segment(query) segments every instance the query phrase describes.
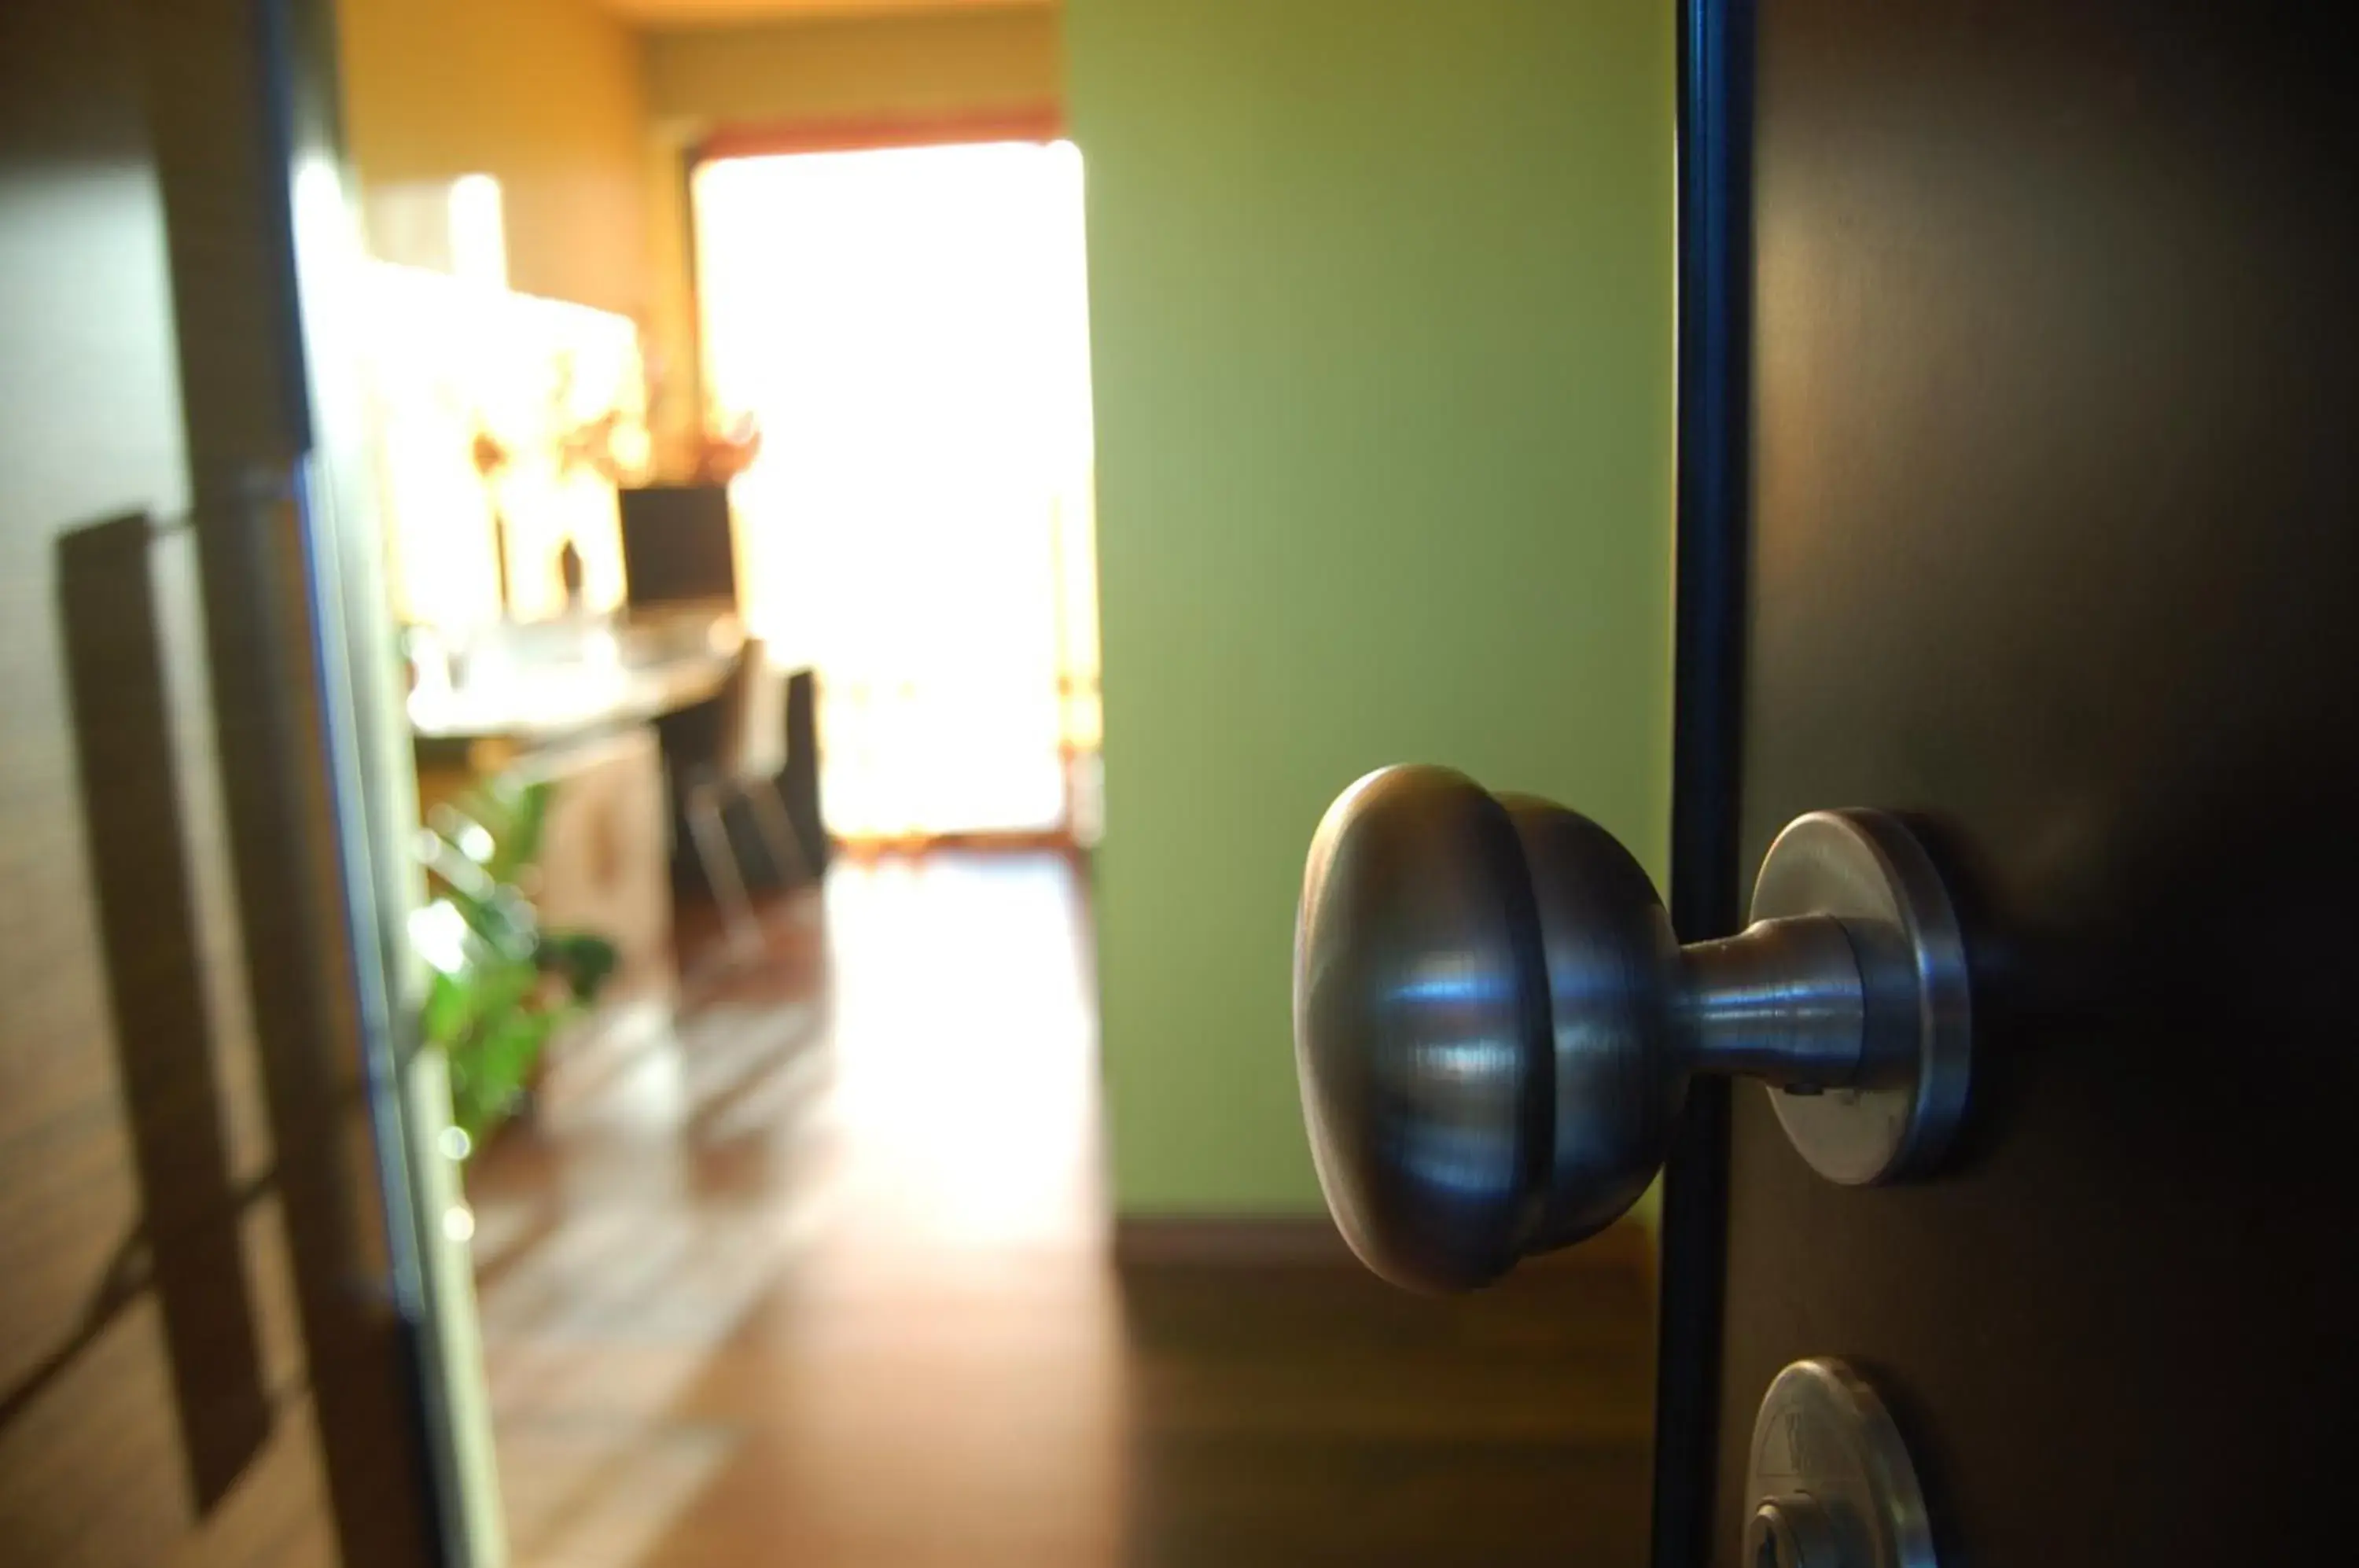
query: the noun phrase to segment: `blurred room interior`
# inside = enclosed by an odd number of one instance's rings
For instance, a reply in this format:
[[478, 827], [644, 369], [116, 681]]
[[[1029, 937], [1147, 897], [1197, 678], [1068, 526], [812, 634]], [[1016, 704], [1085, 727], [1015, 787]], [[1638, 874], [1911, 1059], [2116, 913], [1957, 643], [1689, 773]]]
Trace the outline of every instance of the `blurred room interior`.
[[0, 1568], [1142, 1568], [2331, 1563], [2350, 1557], [2333, 1447], [2359, 1387], [2344, 1138], [2359, 774], [2359, 129], [2334, 8], [2028, 0], [0, 0]]
[[[1672, 8], [1629, 0], [1452, 5], [1288, 0], [335, 0], [342, 146], [366, 256], [339, 297], [400, 667], [419, 867], [400, 931], [420, 965], [429, 1092], [400, 1120], [439, 1248], [424, 1259], [440, 1352], [424, 1366], [468, 1561], [560, 1566], [1641, 1562], [1647, 1539], [1655, 1266], [1650, 1209], [1488, 1293], [1444, 1301], [1398, 1295], [1360, 1269], [1326, 1218], [1295, 1097], [1287, 962], [1304, 842], [1333, 792], [1377, 762], [1437, 757], [1585, 806], [1661, 874], [1669, 778]], [[28, 1317], [0, 1444], [19, 1443], [71, 1370]], [[31, 1563], [70, 1560], [102, 1525], [51, 1534], [19, 1494]], [[212, 1529], [205, 1487], [125, 1562]], [[301, 1533], [247, 1561], [326, 1561]], [[280, 1484], [233, 1461], [219, 1489]]]

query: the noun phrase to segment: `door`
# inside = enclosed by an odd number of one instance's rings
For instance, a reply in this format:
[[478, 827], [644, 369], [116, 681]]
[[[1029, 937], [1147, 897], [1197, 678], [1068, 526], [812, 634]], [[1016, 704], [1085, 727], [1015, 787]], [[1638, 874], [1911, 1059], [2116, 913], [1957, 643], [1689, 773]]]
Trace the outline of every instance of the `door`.
[[1745, 114], [1745, 4], [1699, 6], [1695, 44], [1735, 64], [1716, 83], [1726, 137], [1694, 150], [1739, 176], [1751, 128], [1750, 451], [1736, 864], [1745, 881], [1783, 824], [1815, 808], [1869, 804], [1915, 814], [1966, 899], [1977, 1019], [1973, 1109], [1962, 1149], [1930, 1181], [1867, 1190], [1830, 1184], [1795, 1154], [1762, 1086], [1736, 1084], [1730, 1103], [1716, 1499], [1700, 1556], [1737, 1561], [1753, 1415], [1777, 1369], [1804, 1356], [1846, 1356], [1878, 1383], [1916, 1449], [1947, 1563], [2205, 1564], [2340, 1561], [2350, 1556], [2337, 1443], [2354, 1390], [2351, 1125], [2359, 1083], [2349, 1010], [2359, 792], [2359, 238], [2348, 71], [2333, 8], [2038, 0], [1782, 0], [1758, 8]]
[[319, 125], [289, 90], [318, 54], [317, 7], [240, 0], [83, 0], [0, 7], [0, 1543], [8, 1563], [419, 1565], [440, 1558], [433, 1463], [416, 1377], [430, 1356], [408, 1180], [393, 1117], [384, 957], [363, 732], [371, 666], [348, 659], [322, 495], [321, 424], [295, 310], [291, 183], [335, 202]]

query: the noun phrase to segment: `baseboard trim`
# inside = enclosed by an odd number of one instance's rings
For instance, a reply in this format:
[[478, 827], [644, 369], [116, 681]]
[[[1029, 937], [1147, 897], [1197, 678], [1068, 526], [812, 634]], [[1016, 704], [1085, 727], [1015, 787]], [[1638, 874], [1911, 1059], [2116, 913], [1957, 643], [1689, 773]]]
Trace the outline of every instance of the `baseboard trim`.
[[[1271, 1267], [1360, 1266], [1331, 1218], [1321, 1215], [1235, 1215], [1138, 1214], [1116, 1216], [1112, 1248], [1118, 1265], [1149, 1267]], [[1535, 1261], [1549, 1267], [1625, 1268], [1654, 1273], [1656, 1240], [1643, 1222], [1626, 1218], [1573, 1247]]]
[[1313, 1215], [1137, 1214], [1117, 1216], [1114, 1229], [1114, 1254], [1118, 1264], [1144, 1266], [1356, 1266], [1356, 1260], [1331, 1218], [1323, 1214]]

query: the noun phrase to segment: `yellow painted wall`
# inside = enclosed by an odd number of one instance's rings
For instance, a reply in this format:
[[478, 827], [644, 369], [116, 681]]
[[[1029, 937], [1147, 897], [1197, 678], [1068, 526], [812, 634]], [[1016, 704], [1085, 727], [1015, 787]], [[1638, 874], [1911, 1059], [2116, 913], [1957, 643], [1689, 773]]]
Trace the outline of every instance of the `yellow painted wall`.
[[1614, 832], [1660, 877], [1668, 836], [1673, 427], [1674, 10], [1653, 0], [1069, 0], [1070, 108], [1088, 174], [1106, 758], [1106, 833], [1098, 871], [1103, 1031], [1116, 1206], [1127, 1213], [1302, 1213], [1320, 1205], [1295, 1093], [1289, 1007], [1291, 929], [1305, 849], [1325, 804], [1360, 772], [1391, 761], [1436, 761], [1576, 806]]
[[969, 113], [1060, 102], [1062, 94], [1061, 19], [1053, 9], [1029, 8], [867, 19], [824, 19], [654, 34], [647, 44], [649, 109], [659, 119], [690, 119], [711, 124]]
[[364, 190], [486, 171], [501, 180], [511, 283], [515, 289], [636, 316], [646, 313], [651, 296], [646, 151], [648, 119], [638, 38], [592, 0], [340, 0], [337, 7], [345, 101], [347, 145]]
[[[861, 18], [815, 18], [653, 33], [646, 38], [646, 82], [651, 130], [644, 153], [645, 197], [652, 236], [651, 351], [667, 379], [690, 387], [701, 381], [686, 174], [690, 153], [709, 133], [732, 126], [990, 114], [1063, 102], [1062, 17], [1052, 8], [1032, 7]], [[669, 396], [657, 414], [659, 441], [675, 448], [699, 413], [697, 397]]]

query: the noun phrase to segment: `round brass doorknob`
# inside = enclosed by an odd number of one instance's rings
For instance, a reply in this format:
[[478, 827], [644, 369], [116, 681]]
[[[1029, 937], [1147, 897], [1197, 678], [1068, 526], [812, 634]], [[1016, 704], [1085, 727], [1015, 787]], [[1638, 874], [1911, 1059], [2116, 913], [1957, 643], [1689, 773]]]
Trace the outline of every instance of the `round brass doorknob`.
[[1889, 1181], [1922, 1170], [1943, 1151], [1963, 1113], [1971, 1048], [1968, 984], [1959, 931], [1939, 873], [1907, 826], [1879, 811], [1818, 812], [1797, 821], [1776, 841], [1755, 889], [1754, 925], [1738, 937], [1680, 947], [1646, 873], [1609, 833], [1578, 814], [1531, 797], [1496, 796], [1446, 768], [1408, 766], [1373, 772], [1338, 797], [1319, 827], [1309, 855], [1294, 945], [1294, 1029], [1301, 1102], [1321, 1185], [1338, 1225], [1362, 1260], [1394, 1283], [1433, 1291], [1472, 1289], [1495, 1279], [1525, 1256], [1582, 1240], [1624, 1214], [1655, 1175], [1690, 1081], [1698, 1073], [1741, 1073], [1767, 1081], [1795, 1146], [1822, 1174], [1851, 1183]]

